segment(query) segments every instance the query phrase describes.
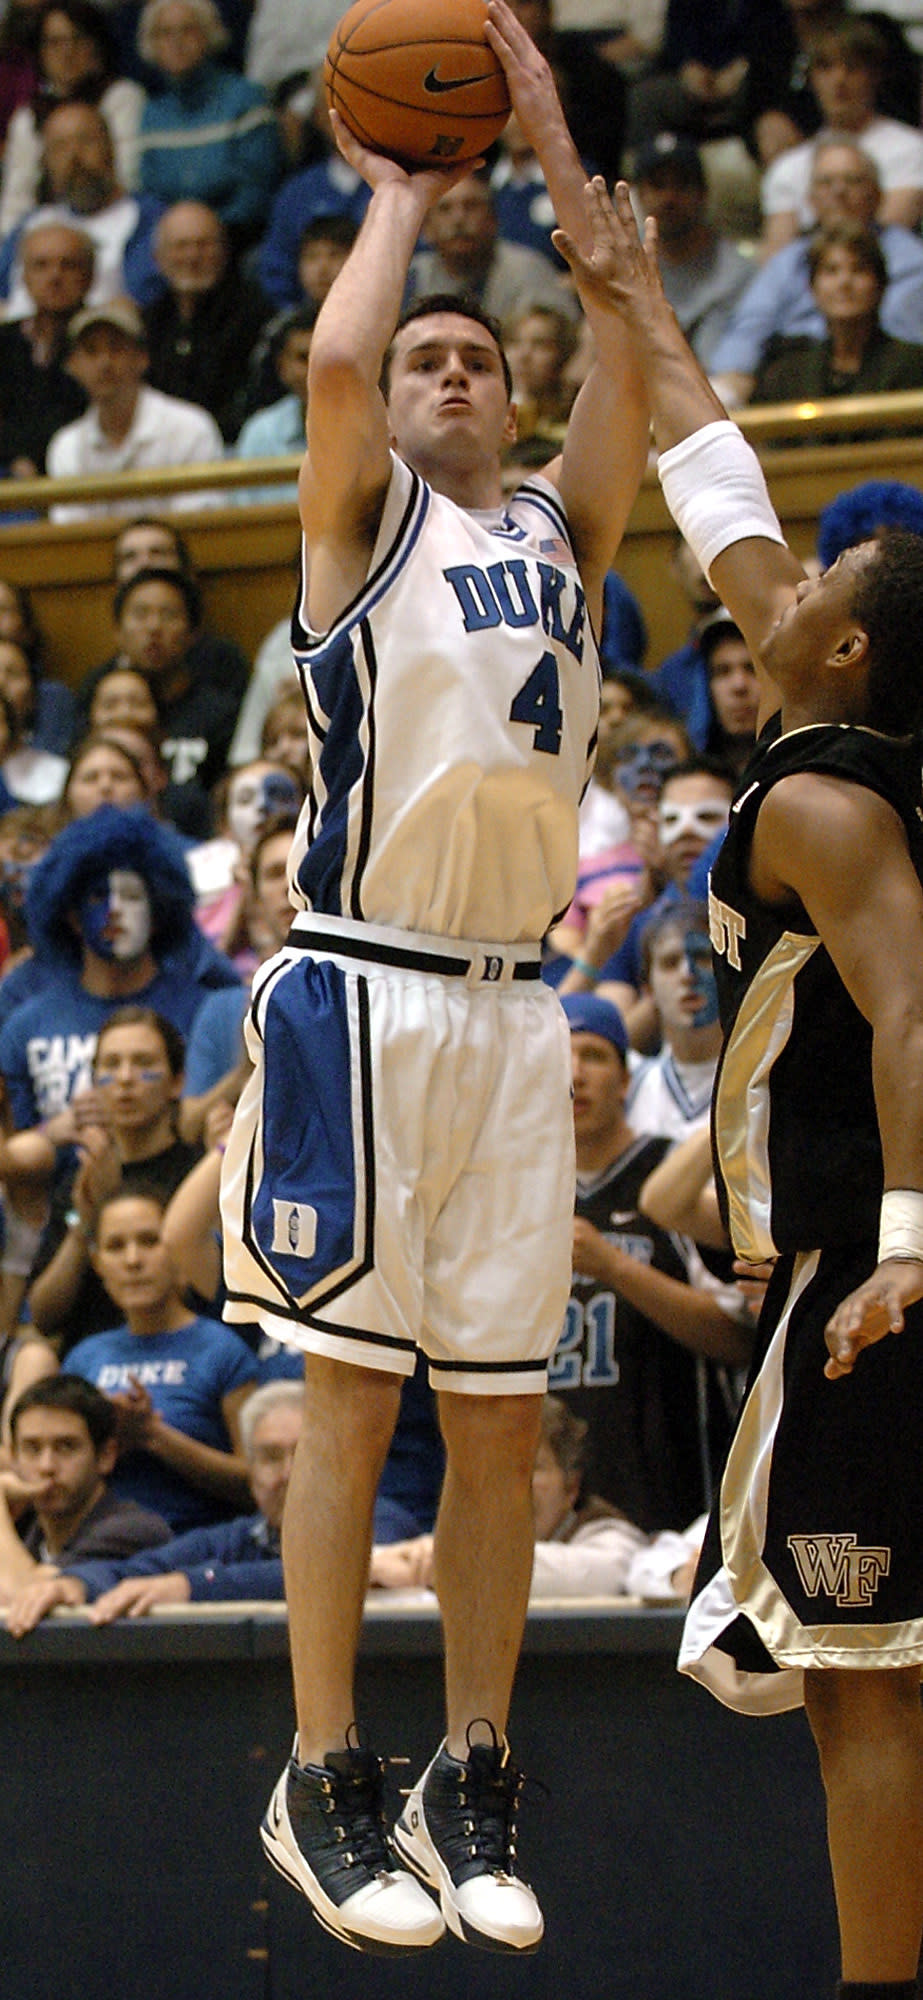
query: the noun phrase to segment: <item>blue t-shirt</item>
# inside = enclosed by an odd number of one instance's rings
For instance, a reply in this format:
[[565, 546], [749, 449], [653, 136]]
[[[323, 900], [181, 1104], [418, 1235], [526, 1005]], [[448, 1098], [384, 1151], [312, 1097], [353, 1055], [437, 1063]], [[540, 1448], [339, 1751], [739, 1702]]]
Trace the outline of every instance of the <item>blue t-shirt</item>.
[[[128, 1391], [132, 1375], [144, 1385], [157, 1412], [173, 1428], [218, 1450], [231, 1451], [231, 1441], [222, 1411], [222, 1400], [231, 1392], [258, 1379], [257, 1363], [247, 1347], [227, 1326], [199, 1316], [175, 1331], [135, 1336], [126, 1324], [79, 1342], [68, 1354], [68, 1371], [82, 1376], [108, 1395]], [[228, 1518], [240, 1510], [193, 1485], [183, 1475], [147, 1451], [133, 1451], [120, 1457], [109, 1482], [110, 1489], [165, 1517], [175, 1533]]]
[[[0, 1069], [6, 1084], [16, 1129], [30, 1126], [63, 1110], [77, 1090], [88, 1089], [99, 1030], [124, 999], [99, 997], [85, 992], [77, 967], [48, 969], [39, 990], [12, 1011], [0, 1029]], [[186, 1036], [206, 991], [190, 974], [161, 967], [147, 986], [131, 996], [131, 1003], [156, 1009]]]

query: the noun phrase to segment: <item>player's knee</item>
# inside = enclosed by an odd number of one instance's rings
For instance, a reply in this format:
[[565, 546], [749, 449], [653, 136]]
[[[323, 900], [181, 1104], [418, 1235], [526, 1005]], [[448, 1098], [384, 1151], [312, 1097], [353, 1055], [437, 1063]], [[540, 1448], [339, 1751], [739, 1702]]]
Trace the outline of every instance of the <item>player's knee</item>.
[[501, 1477], [508, 1490], [518, 1485], [530, 1486], [539, 1436], [541, 1399], [533, 1396], [473, 1397], [446, 1394], [440, 1398], [440, 1420], [449, 1460], [455, 1478], [475, 1488], [496, 1477]]
[[403, 1377], [383, 1371], [373, 1371], [321, 1356], [307, 1355], [305, 1368], [306, 1426], [318, 1425], [324, 1433], [389, 1441], [395, 1425], [400, 1404]]
[[909, 1669], [855, 1670], [808, 1670], [805, 1675], [805, 1709], [822, 1761], [854, 1741], [883, 1740], [894, 1731], [902, 1731], [909, 1717], [918, 1725], [920, 1710], [920, 1668]]

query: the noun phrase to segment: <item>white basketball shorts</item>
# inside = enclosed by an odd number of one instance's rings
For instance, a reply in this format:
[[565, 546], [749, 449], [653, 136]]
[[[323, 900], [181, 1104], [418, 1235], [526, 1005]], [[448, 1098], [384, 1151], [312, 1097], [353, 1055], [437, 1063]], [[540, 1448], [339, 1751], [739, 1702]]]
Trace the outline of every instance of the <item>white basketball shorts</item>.
[[500, 948], [305, 914], [296, 918], [290, 940], [256, 975], [244, 1035], [255, 1068], [240, 1099], [224, 1161], [221, 1196], [229, 1320], [250, 1322], [307, 1351], [403, 1375], [412, 1372], [418, 1346], [428, 1355], [433, 1387], [472, 1394], [542, 1393], [570, 1291], [575, 1174], [568, 1025], [555, 995], [538, 978], [538, 947]]

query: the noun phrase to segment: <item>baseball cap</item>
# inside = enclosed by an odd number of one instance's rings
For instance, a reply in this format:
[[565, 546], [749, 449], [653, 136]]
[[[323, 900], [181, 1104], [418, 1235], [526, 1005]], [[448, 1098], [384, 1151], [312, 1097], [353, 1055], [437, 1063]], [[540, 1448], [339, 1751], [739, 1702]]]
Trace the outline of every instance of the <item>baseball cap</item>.
[[699, 150], [692, 140], [670, 132], [660, 132], [653, 138], [644, 142], [638, 147], [635, 157], [633, 178], [636, 182], [652, 180], [665, 173], [679, 180], [704, 188], [707, 183]]
[[146, 333], [144, 323], [138, 307], [131, 298], [117, 298], [94, 306], [87, 306], [78, 311], [69, 322], [67, 332], [67, 346], [72, 347], [88, 329], [97, 325], [106, 325], [114, 328], [141, 345], [146, 344]]
[[614, 1004], [595, 994], [563, 995], [561, 1003], [568, 1020], [571, 1033], [586, 1032], [611, 1042], [623, 1057], [628, 1053], [628, 1036], [621, 1013]]

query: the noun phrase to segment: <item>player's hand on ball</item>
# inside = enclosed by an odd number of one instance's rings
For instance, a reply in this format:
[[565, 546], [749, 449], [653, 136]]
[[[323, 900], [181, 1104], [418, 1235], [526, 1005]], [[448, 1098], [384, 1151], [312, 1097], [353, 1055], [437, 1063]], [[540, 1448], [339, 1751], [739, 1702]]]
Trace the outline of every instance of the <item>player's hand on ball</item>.
[[337, 147], [347, 161], [373, 189], [388, 183], [403, 184], [414, 189], [420, 198], [423, 213], [455, 184], [477, 170], [484, 162], [478, 159], [448, 168], [424, 168], [409, 170], [385, 155], [376, 153], [359, 143], [337, 112], [331, 108], [330, 121]]
[[879, 1341], [890, 1333], [899, 1333], [904, 1327], [904, 1308], [923, 1297], [923, 1261], [890, 1259], [877, 1267], [868, 1280], [845, 1298], [827, 1323], [825, 1338], [829, 1354], [824, 1373], [831, 1381], [850, 1373], [862, 1349]]

